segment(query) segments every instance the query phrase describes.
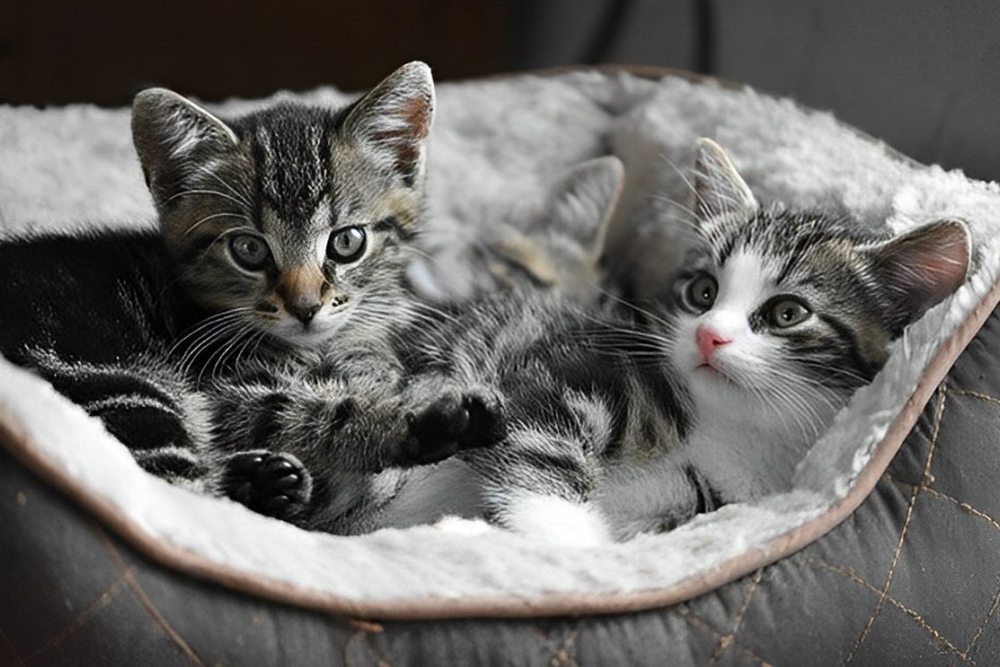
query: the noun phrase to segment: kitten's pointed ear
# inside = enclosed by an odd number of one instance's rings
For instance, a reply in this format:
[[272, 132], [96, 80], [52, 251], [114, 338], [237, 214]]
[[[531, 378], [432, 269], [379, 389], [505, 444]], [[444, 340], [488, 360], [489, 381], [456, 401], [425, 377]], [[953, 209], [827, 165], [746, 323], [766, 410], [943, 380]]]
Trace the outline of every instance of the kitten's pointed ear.
[[408, 186], [419, 182], [423, 172], [426, 139], [432, 126], [435, 100], [435, 91], [430, 69], [424, 62], [414, 61], [399, 68], [354, 104], [347, 113], [342, 126], [344, 132], [370, 146], [385, 157], [387, 164], [401, 175]]
[[204, 109], [174, 92], [159, 87], [142, 91], [135, 97], [132, 110], [132, 125], [133, 141], [141, 163], [146, 181], [158, 206], [165, 202], [185, 177], [185, 170], [190, 169], [192, 158], [227, 152], [237, 146], [238, 139], [234, 132], [221, 120]]
[[698, 221], [702, 222], [717, 216], [731, 214], [742, 216], [750, 216], [759, 209], [759, 205], [748, 186], [739, 174], [725, 151], [715, 142], [707, 138], [700, 138], [697, 143], [697, 154], [695, 163], [694, 186], [696, 199], [695, 210]]
[[595, 263], [603, 252], [607, 229], [622, 191], [625, 175], [624, 165], [617, 157], [605, 156], [576, 165], [560, 177], [551, 188], [539, 222], [553, 233], [567, 236], [577, 243]]
[[942, 220], [921, 227], [870, 249], [873, 271], [878, 280], [900, 298], [899, 326], [904, 326], [914, 321], [927, 310], [955, 292], [966, 281], [970, 260], [970, 237], [966, 224], [957, 220]]

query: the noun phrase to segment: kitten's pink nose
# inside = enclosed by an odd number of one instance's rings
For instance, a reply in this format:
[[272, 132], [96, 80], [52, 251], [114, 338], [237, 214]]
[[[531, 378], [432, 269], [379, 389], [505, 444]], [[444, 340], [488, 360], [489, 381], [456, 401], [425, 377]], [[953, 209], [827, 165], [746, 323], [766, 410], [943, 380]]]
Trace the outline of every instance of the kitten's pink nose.
[[701, 324], [696, 331], [696, 341], [699, 349], [706, 363], [709, 362], [710, 358], [716, 349], [731, 342], [731, 340], [723, 338], [720, 334], [710, 327]]

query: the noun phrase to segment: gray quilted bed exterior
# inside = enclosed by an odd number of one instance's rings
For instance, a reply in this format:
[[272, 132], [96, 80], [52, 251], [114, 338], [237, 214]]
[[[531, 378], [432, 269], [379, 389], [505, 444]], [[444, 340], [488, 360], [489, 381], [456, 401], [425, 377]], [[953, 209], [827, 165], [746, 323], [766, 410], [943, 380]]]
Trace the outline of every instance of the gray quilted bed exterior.
[[699, 598], [677, 605], [630, 614], [514, 620], [479, 619], [417, 622], [381, 622], [377, 619], [349, 619], [264, 601], [168, 570], [146, 558], [2, 451], [0, 465], [0, 665], [537, 665], [541, 666], [604, 665], [999, 665], [1000, 653], [1000, 423], [1000, 316], [995, 312], [947, 376], [872, 494], [848, 520], [802, 551]]

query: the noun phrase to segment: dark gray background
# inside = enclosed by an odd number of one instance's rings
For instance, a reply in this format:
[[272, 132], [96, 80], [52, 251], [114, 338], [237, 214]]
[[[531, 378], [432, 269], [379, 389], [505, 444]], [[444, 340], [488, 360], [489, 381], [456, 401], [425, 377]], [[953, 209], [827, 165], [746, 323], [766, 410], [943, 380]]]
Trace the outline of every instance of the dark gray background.
[[80, 102], [125, 106], [140, 88], [158, 84], [207, 100], [263, 96], [280, 89], [303, 90], [330, 83], [349, 90], [365, 89], [406, 60], [421, 59], [430, 62], [439, 81], [536, 68], [574, 64], [629, 63], [677, 67], [750, 84], [764, 91], [791, 96], [808, 105], [827, 110], [921, 161], [962, 168], [972, 177], [990, 180], [1000, 178], [1000, 119], [1000, 3], [993, 0], [415, 0], [283, 0], [172, 0], [168, 4], [109, 0], [68, 3], [57, 0], [0, 0], [0, 102], [41, 105]]
[[512, 22], [512, 64], [526, 68], [585, 61], [668, 65], [698, 71], [749, 84], [767, 92], [791, 96], [812, 107], [834, 111], [836, 115], [919, 160], [964, 169], [969, 176], [989, 180], [1000, 178], [1000, 3], [989, 0], [837, 0], [686, 0], [682, 1], [634, 0], [581, 3], [573, 0], [526, 1], [518, 3]]

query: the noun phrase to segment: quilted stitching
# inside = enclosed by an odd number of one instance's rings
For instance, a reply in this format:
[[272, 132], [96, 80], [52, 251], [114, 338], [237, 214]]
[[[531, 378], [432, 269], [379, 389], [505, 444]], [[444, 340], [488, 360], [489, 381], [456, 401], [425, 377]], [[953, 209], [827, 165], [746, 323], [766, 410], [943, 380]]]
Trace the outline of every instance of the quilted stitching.
[[112, 603], [122, 588], [126, 586], [124, 575], [114, 583], [80, 615], [54, 635], [40, 647], [22, 658], [18, 655], [18, 664], [25, 664], [32, 661], [48, 652], [57, 648], [75, 632], [81, 628], [101, 609]]
[[729, 649], [733, 649], [732, 654], [737, 655], [755, 665], [760, 665], [764, 667], [772, 667], [772, 664], [750, 649], [735, 642], [733, 634], [724, 636], [718, 632], [707, 622], [695, 614], [686, 605], [682, 604], [677, 607], [677, 612], [689, 624], [705, 636], [710, 637], [715, 644], [715, 649], [712, 653], [707, 664], [716, 665]]
[[913, 487], [907, 509], [906, 515], [895, 552], [885, 579], [885, 583], [879, 592], [879, 599], [861, 634], [844, 663], [851, 662], [866, 639], [887, 598], [888, 590], [892, 582], [903, 546], [913, 515], [913, 510], [920, 492], [931, 482], [930, 471], [940, 432], [940, 428], [946, 404], [946, 392], [944, 382], [938, 390], [937, 406], [934, 421], [934, 429], [924, 469], [923, 480], [920, 485]]
[[718, 644], [709, 664], [713, 665], [717, 664], [719, 660], [734, 643], [735, 638], [740, 629], [745, 614], [760, 584], [763, 570], [757, 570], [752, 577], [744, 602], [738, 611], [734, 619], [732, 631], [728, 634], [719, 638]]
[[162, 613], [152, 601], [139, 583], [132, 568], [128, 567], [121, 555], [109, 538], [106, 532], [95, 524], [94, 528], [98, 533], [116, 565], [122, 572], [123, 579], [148, 612], [154, 621], [192, 662], [200, 667], [204, 667], [205, 663], [195, 654], [187, 643], [166, 619]]

